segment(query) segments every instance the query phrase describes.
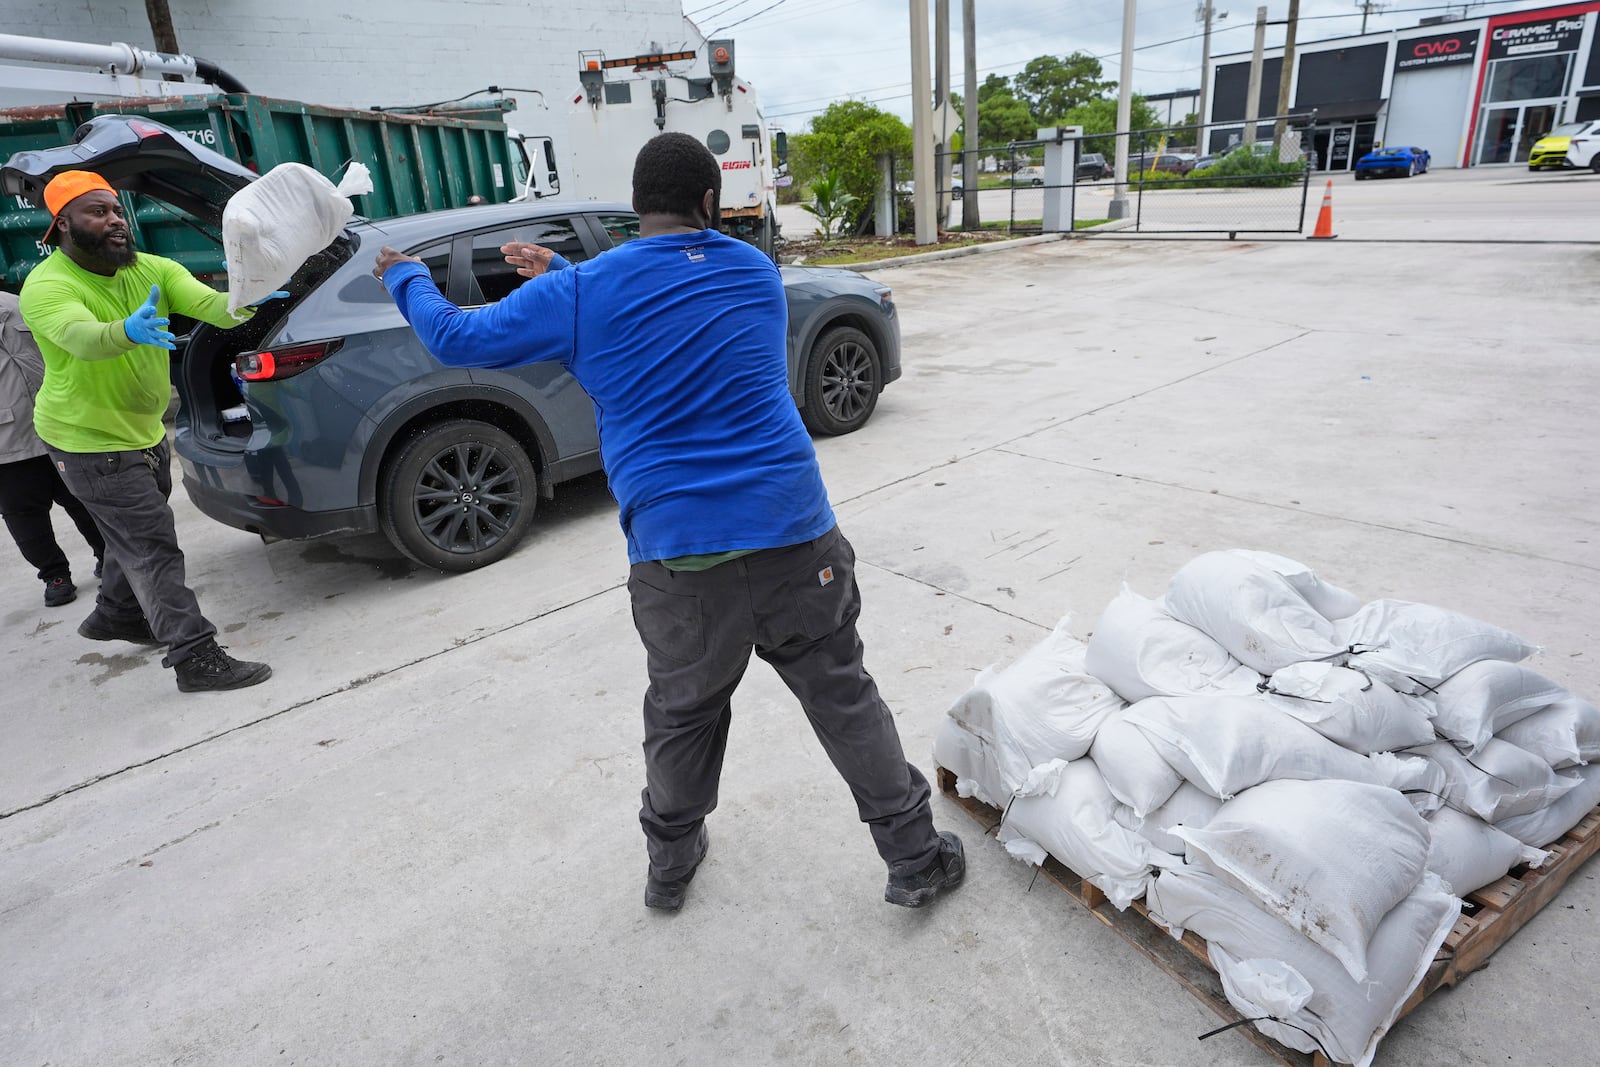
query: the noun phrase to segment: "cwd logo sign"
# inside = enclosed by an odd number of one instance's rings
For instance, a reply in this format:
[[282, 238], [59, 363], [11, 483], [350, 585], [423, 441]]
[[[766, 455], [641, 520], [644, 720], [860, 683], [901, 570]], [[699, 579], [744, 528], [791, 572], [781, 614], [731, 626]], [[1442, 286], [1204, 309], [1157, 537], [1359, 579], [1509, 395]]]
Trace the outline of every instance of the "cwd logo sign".
[[1457, 33], [1402, 40], [1397, 44], [1395, 70], [1402, 71], [1447, 66], [1453, 66], [1459, 63], [1469, 63], [1475, 58], [1481, 31], [1472, 30]]

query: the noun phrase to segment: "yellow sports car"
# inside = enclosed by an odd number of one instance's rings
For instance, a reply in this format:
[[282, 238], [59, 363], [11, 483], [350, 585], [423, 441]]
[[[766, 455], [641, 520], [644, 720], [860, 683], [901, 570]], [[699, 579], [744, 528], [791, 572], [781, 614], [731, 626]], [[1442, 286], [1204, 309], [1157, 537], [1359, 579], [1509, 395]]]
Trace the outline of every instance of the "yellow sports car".
[[1589, 168], [1600, 174], [1600, 121], [1591, 120], [1561, 124], [1534, 144], [1529, 157], [1529, 170]]

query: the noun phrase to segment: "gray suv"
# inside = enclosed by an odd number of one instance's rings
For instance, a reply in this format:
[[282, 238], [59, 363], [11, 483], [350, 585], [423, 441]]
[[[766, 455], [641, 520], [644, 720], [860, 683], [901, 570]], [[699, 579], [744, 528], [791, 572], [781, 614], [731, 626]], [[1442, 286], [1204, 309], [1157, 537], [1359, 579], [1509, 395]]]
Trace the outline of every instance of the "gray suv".
[[[461, 572], [494, 563], [512, 550], [530, 527], [538, 500], [552, 498], [556, 485], [601, 469], [593, 403], [558, 363], [491, 371], [445, 367], [426, 352], [370, 270], [379, 247], [386, 244], [422, 258], [444, 294], [463, 307], [494, 302], [522, 282], [497, 251], [507, 240], [538, 242], [578, 262], [638, 236], [638, 219], [625, 204], [543, 202], [469, 207], [371, 222], [357, 219], [335, 242], [302, 266], [288, 286], [291, 298], [265, 304], [250, 323], [229, 331], [196, 324], [174, 354], [173, 373], [180, 404], [174, 441], [185, 489], [200, 511], [230, 526], [276, 540], [380, 531], [418, 564]], [[790, 390], [809, 429], [823, 435], [850, 433], [869, 420], [881, 389], [901, 375], [899, 325], [890, 289], [853, 271], [785, 267]], [[181, 209], [216, 240], [227, 197], [256, 177], [250, 170], [169, 130], [153, 136], [148, 118], [134, 132], [121, 115], [97, 117], [79, 130], [73, 146], [15, 155], [0, 174], [0, 189], [38, 203], [52, 174], [66, 169], [95, 169], [119, 189]]]

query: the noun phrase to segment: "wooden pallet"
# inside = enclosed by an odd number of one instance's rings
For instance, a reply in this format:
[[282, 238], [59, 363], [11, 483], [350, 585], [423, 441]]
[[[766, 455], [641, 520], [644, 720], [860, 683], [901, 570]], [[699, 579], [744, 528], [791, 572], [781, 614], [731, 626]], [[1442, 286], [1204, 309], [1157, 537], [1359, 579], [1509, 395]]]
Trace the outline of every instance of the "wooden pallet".
[[[1401, 1010], [1402, 1019], [1438, 989], [1451, 986], [1487, 963], [1490, 957], [1557, 895], [1565, 884], [1589, 857], [1600, 851], [1600, 807], [1595, 808], [1558, 842], [1547, 847], [1552, 856], [1541, 869], [1516, 868], [1503, 878], [1467, 896], [1462, 914], [1443, 944], [1423, 980]], [[1244, 1017], [1227, 1001], [1221, 982], [1208, 958], [1206, 941], [1188, 930], [1180, 942], [1150, 915], [1142, 900], [1119, 912], [1103, 892], [1051, 857], [1047, 859], [1041, 871], [1098, 919], [1146, 955], [1228, 1023], [1240, 1023]], [[1289, 1048], [1263, 1034], [1251, 1024], [1238, 1025], [1237, 1032], [1278, 1059], [1286, 1067], [1334, 1067], [1322, 1053], [1306, 1054]], [[999, 825], [1000, 811], [974, 798], [961, 798], [955, 792], [956, 774], [940, 766], [936, 772], [940, 789], [992, 833]]]

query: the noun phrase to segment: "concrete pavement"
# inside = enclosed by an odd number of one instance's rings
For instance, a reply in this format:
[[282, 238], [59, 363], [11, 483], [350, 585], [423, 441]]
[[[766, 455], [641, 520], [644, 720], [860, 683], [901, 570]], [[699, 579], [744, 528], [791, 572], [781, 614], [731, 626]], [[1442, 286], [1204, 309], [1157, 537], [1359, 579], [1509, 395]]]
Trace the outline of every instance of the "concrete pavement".
[[[175, 502], [195, 588], [234, 654], [273, 662], [271, 682], [235, 695], [178, 695], [156, 652], [80, 640], [73, 631], [93, 597], [87, 554], [60, 523], [84, 591], [76, 605], [50, 610], [9, 541], [0, 549], [6, 770], [0, 788], [0, 1059], [17, 1064], [854, 1063], [1267, 1064], [1237, 1033], [1196, 1042], [1216, 1019], [1174, 981], [1004, 851], [941, 797], [935, 814], [968, 842], [968, 885], [923, 914], [881, 904], [883, 872], [847, 795], [781, 684], [757, 665], [740, 690], [711, 852], [679, 916], [643, 909], [644, 852], [637, 822], [642, 661], [627, 609], [625, 549], [602, 480], [564, 488], [512, 559], [453, 579], [414, 569], [378, 539], [264, 546]], [[1529, 664], [1593, 700], [1600, 694], [1593, 593], [1598, 572], [1593, 294], [1600, 283], [1600, 247], [1589, 245], [1069, 240], [884, 272], [903, 314], [906, 371], [863, 432], [817, 444], [836, 508], [860, 555], [867, 653], [914, 761], [931, 773], [930, 743], [944, 710], [983, 666], [1012, 658], [1068, 613], [1082, 636], [1124, 580], [1150, 596], [1193, 554], [1236, 544], [1289, 554], [1361, 594], [1435, 602], [1502, 624], [1545, 647]], [[1585, 1063], [1600, 1035], [1587, 972], [1599, 947], [1600, 869], [1592, 864], [1482, 972], [1424, 1005], [1384, 1043], [1380, 1064]], [[1348, 184], [1350, 228], [1404, 232], [1426, 213], [1451, 238], [1567, 239], [1600, 217], [1600, 179], [1529, 185], [1473, 175]]]

